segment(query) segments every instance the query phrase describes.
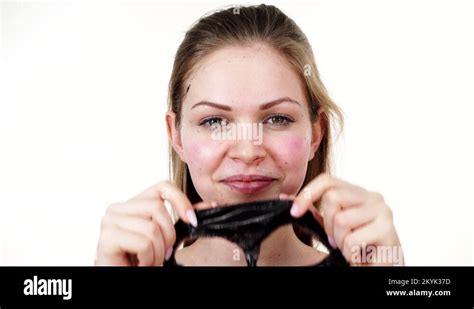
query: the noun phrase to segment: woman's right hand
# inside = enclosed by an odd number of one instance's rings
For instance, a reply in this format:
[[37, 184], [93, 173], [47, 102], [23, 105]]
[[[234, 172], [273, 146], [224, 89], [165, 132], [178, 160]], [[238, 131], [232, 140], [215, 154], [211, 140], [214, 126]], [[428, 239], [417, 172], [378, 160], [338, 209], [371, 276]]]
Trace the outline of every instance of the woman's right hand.
[[170, 257], [176, 237], [173, 221], [164, 204], [165, 199], [169, 202], [174, 210], [183, 221], [197, 226], [197, 221], [192, 205], [184, 193], [168, 181], [163, 181], [151, 187], [135, 197], [124, 203], [117, 203], [109, 206], [101, 222], [101, 231], [98, 243], [95, 261], [95, 265], [132, 266], [159, 266], [163, 264], [164, 260]]

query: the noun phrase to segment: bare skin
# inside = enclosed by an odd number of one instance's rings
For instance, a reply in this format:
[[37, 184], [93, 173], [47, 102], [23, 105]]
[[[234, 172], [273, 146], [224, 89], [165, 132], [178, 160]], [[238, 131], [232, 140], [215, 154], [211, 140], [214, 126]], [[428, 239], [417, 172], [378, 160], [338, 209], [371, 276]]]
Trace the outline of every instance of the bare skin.
[[[276, 230], [272, 235], [264, 240], [261, 245], [257, 266], [300, 266], [315, 265], [321, 262], [328, 254], [306, 245], [298, 239], [290, 225], [285, 225]], [[207, 266], [211, 265], [220, 266], [246, 266], [245, 256], [242, 250], [236, 245], [224, 239], [206, 238], [200, 238], [190, 246], [177, 251], [175, 259], [178, 263], [185, 266]], [[209, 252], [213, 252], [212, 256]]]

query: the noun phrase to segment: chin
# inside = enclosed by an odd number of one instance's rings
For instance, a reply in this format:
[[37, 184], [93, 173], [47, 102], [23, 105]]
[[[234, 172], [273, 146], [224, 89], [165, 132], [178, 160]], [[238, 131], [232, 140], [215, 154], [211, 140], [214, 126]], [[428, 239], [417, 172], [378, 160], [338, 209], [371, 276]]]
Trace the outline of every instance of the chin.
[[268, 190], [264, 192], [249, 194], [243, 194], [238, 192], [234, 192], [227, 189], [226, 192], [219, 192], [217, 195], [218, 198], [210, 199], [216, 201], [218, 206], [223, 206], [242, 203], [248, 202], [268, 200], [279, 199], [279, 194], [273, 190]]

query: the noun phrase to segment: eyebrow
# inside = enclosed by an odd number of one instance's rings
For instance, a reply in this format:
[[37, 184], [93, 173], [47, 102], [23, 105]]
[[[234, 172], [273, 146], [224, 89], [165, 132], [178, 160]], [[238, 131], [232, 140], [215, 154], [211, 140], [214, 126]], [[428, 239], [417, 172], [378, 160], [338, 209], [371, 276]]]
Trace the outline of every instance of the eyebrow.
[[[259, 108], [261, 110], [265, 110], [282, 103], [287, 102], [293, 103], [302, 106], [299, 102], [288, 97], [284, 97], [277, 99], [261, 104]], [[227, 111], [232, 111], [231, 107], [227, 105], [205, 101], [201, 101], [197, 103], [193, 105], [194, 106], [190, 109], [193, 109], [198, 106], [202, 105], [204, 106], [208, 106]]]

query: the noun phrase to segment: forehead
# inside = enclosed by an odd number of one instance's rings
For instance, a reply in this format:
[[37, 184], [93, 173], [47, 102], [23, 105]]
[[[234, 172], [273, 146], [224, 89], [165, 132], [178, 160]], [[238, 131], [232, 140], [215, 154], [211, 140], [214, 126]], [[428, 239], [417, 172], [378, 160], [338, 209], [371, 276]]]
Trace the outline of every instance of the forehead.
[[228, 46], [220, 49], [210, 54], [197, 64], [187, 82], [185, 86], [191, 85], [183, 103], [195, 102], [206, 100], [229, 105], [238, 104], [258, 104], [282, 97], [290, 97], [301, 102], [306, 102], [303, 82], [285, 57], [272, 48], [264, 44], [255, 44], [248, 46]]

